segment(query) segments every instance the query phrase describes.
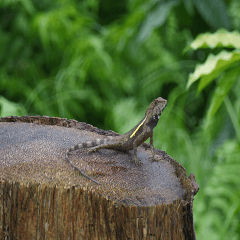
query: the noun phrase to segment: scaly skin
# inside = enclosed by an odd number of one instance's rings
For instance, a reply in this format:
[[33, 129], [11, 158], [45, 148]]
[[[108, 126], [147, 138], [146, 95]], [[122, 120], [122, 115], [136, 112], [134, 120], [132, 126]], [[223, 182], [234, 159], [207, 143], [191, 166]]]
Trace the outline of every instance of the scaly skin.
[[66, 160], [72, 165], [74, 169], [78, 171], [84, 176], [94, 182], [101, 185], [101, 184], [84, 173], [78, 168], [71, 163], [69, 159], [69, 152], [80, 149], [85, 148], [89, 148], [90, 151], [96, 151], [104, 148], [122, 150], [134, 150], [134, 160], [137, 165], [141, 164], [140, 160], [137, 157], [137, 147], [150, 138], [150, 144], [153, 161], [155, 155], [154, 151], [153, 142], [153, 130], [156, 126], [160, 117], [162, 112], [166, 106], [167, 100], [160, 97], [153, 100], [149, 106], [146, 111], [145, 116], [133, 129], [123, 135], [119, 136], [112, 137], [108, 137], [101, 139], [97, 139], [93, 141], [89, 142], [85, 142], [71, 147], [67, 149], [65, 156]]

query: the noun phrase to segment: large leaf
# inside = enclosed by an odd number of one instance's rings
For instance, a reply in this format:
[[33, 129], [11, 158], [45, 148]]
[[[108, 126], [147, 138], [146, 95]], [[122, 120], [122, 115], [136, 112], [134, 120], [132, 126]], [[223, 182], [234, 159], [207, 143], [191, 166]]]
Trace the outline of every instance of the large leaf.
[[214, 116], [221, 105], [222, 104], [225, 97], [228, 93], [238, 78], [240, 74], [240, 68], [238, 67], [236, 67], [228, 71], [221, 77], [217, 87], [214, 94], [213, 98], [212, 98], [210, 106], [208, 110], [207, 117], [207, 121], [206, 126], [208, 126], [213, 116]]
[[189, 88], [192, 84], [193, 83], [199, 79], [201, 79], [200, 83], [198, 87], [198, 92], [199, 92], [203, 89], [221, 73], [225, 70], [230, 67], [237, 62], [240, 62], [240, 51], [237, 50], [230, 52], [223, 50], [217, 55], [210, 54], [207, 59], [205, 63], [201, 64], [198, 64], [195, 69], [194, 73], [190, 74], [188, 79], [187, 88]]
[[139, 41], [143, 41], [154, 29], [163, 25], [166, 20], [168, 16], [168, 14], [172, 7], [178, 3], [178, 0], [170, 0], [172, 1], [162, 2], [160, 0], [160, 2], [154, 11], [150, 12], [147, 17], [141, 28], [139, 33], [138, 38]]
[[194, 12], [194, 8], [193, 3], [191, 0], [183, 0], [184, 5], [187, 12], [190, 16], [193, 16]]
[[213, 0], [193, 0], [193, 2], [196, 7], [196, 8], [208, 24], [216, 29], [219, 28], [223, 28], [230, 29], [231, 27], [230, 20], [228, 15], [227, 8], [225, 4], [224, 0], [217, 0], [219, 1]]
[[212, 48], [221, 47], [236, 48], [240, 48], [240, 33], [237, 31], [229, 32], [224, 29], [219, 29], [217, 32], [213, 33], [213, 34], [208, 32], [203, 34], [198, 35], [196, 39], [191, 43], [190, 47], [195, 50], [199, 48]]

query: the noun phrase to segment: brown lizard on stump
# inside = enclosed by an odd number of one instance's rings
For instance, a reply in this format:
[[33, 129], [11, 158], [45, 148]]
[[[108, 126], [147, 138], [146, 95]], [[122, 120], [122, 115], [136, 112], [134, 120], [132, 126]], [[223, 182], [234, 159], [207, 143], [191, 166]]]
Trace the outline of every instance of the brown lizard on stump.
[[67, 162], [71, 164], [75, 170], [79, 171], [82, 175], [94, 182], [101, 185], [101, 184], [87, 175], [74, 165], [69, 159], [69, 152], [80, 149], [85, 148], [89, 148], [90, 151], [96, 151], [104, 148], [121, 150], [125, 151], [126, 150], [134, 150], [134, 160], [137, 165], [141, 164], [140, 160], [137, 157], [137, 147], [147, 140], [150, 136], [150, 144], [153, 161], [155, 155], [154, 151], [153, 142], [153, 129], [157, 124], [159, 119], [162, 112], [166, 106], [167, 100], [160, 97], [153, 100], [149, 106], [146, 111], [145, 116], [133, 129], [123, 135], [111, 137], [111, 136], [104, 138], [78, 144], [67, 149], [65, 156]]

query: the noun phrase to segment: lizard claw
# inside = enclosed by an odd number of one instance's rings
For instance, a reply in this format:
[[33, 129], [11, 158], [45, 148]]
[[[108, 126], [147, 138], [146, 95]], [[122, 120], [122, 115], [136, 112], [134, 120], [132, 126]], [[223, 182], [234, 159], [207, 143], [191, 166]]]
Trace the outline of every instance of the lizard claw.
[[153, 156], [149, 158], [153, 161], [157, 161], [162, 160], [158, 157], [160, 156], [154, 155]]
[[139, 166], [143, 164], [142, 163], [141, 160], [136, 157], [135, 159], [134, 157], [135, 164]]
[[158, 160], [154, 157], [149, 157], [149, 159], [153, 161], [157, 161]]

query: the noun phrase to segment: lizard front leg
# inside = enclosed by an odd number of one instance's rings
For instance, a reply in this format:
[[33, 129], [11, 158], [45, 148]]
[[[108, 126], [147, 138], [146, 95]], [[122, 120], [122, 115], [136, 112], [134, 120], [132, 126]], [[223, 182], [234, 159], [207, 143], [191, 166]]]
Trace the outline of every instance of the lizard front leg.
[[153, 144], [153, 130], [152, 133], [150, 137], [150, 146], [152, 155], [152, 159], [154, 162], [155, 158], [155, 154]]
[[138, 146], [136, 141], [136, 139], [133, 143], [134, 158], [134, 160], [137, 165], [141, 165], [142, 164], [140, 160], [139, 158], [138, 160], [137, 153], [137, 146]]
[[153, 133], [152, 129], [148, 126], [147, 125], [143, 127], [143, 130], [135, 140], [134, 140], [133, 144], [134, 156], [134, 160], [137, 165], [140, 165], [141, 163], [142, 162], [138, 159], [137, 154], [137, 147], [147, 140], [150, 136], [150, 142], [151, 140], [152, 142], [151, 137], [153, 134]]

